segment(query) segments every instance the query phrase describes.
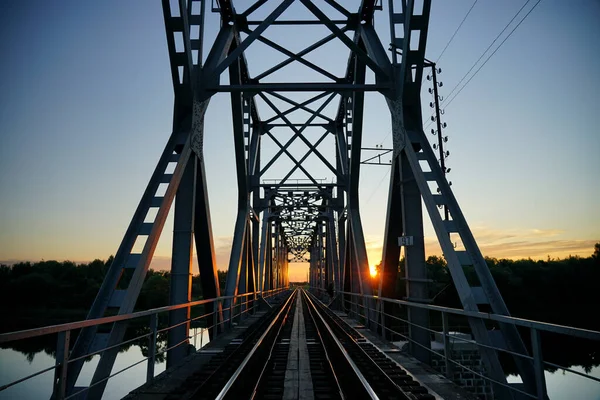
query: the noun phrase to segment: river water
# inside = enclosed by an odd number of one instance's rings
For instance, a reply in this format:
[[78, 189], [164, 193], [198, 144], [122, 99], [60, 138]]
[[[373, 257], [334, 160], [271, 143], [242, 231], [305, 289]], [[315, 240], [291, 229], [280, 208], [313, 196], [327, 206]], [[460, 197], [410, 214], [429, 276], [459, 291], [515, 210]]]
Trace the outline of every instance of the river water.
[[[12, 349], [0, 349], [0, 386], [4, 385], [54, 365], [55, 361], [54, 357], [43, 351], [27, 355]], [[0, 400], [17, 399], [49, 399], [52, 392], [53, 370], [51, 370], [0, 392]], [[146, 382], [147, 360], [137, 365], [109, 379], [104, 394], [103, 399], [119, 399]], [[131, 346], [125, 351], [118, 353], [113, 370], [113, 374], [145, 358], [139, 346]], [[97, 355], [85, 363], [75, 386], [88, 386], [91, 381], [94, 371], [100, 357]], [[208, 330], [201, 328], [191, 329], [191, 343], [198, 350], [209, 342]], [[166, 362], [156, 362], [154, 372], [155, 376], [164, 371], [166, 366]]]
[[[559, 400], [600, 400], [600, 382], [590, 380], [572, 373], [559, 371], [551, 372], [546, 371], [545, 375], [547, 383], [549, 398]], [[0, 349], [0, 386], [24, 377], [35, 372], [54, 365], [54, 358], [43, 351], [27, 355], [13, 349]], [[0, 392], [0, 399], [49, 399], [52, 390], [53, 370], [21, 383]], [[143, 362], [120, 374], [115, 376], [109, 380], [105, 391], [104, 398], [109, 399], [119, 399], [145, 382], [147, 362]], [[138, 346], [132, 346], [126, 351], [119, 353], [113, 369], [113, 373], [145, 358]], [[76, 386], [88, 386], [100, 356], [95, 356], [84, 365]], [[208, 334], [205, 329], [192, 329], [192, 344], [198, 349], [208, 343]], [[165, 361], [155, 364], [155, 376], [164, 371], [165, 367]], [[595, 367], [588, 374], [600, 379], [600, 367]], [[513, 382], [518, 381], [519, 377], [509, 376], [509, 381]], [[573, 366], [573, 370], [584, 372], [582, 367]]]

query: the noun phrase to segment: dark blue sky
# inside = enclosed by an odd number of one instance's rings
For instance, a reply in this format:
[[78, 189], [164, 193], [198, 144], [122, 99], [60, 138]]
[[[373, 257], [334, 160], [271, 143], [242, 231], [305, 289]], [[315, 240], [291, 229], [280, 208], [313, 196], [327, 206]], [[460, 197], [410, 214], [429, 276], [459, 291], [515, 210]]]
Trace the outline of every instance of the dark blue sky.
[[[154, 0], [85, 2], [77, 1], [4, 1], [0, 6], [0, 260], [49, 258], [86, 260], [114, 254], [170, 132], [173, 96], [160, 1]], [[510, 257], [592, 253], [593, 242], [600, 239], [599, 197], [600, 138], [597, 126], [600, 59], [600, 2], [593, 0], [543, 0], [447, 109], [449, 164], [456, 194], [485, 254]], [[206, 147], [213, 223], [220, 266], [225, 267], [235, 211], [235, 184], [229, 104], [227, 95], [214, 96], [207, 117]], [[442, 58], [442, 95], [447, 94], [526, 0], [488, 1], [480, 0]], [[365, 167], [362, 174], [361, 196], [371, 262], [379, 261], [387, 183], [384, 168]], [[433, 2], [427, 57], [435, 60], [471, 5], [471, 0]], [[364, 145], [391, 145], [389, 116], [380, 94], [367, 95]], [[304, 29], [293, 31], [267, 30], [266, 34], [293, 49], [301, 48], [306, 40], [323, 36], [325, 31]], [[252, 74], [282, 57], [255, 45], [247, 51]], [[335, 72], [346, 63], [347, 53], [334, 46], [312, 57]], [[375, 23], [385, 45], [388, 40], [385, 12], [378, 12]], [[157, 251], [157, 257], [169, 257], [170, 226]], [[209, 20], [208, 47], [219, 23], [213, 14]], [[428, 252], [435, 253], [432, 230], [428, 228]], [[299, 3], [289, 10], [291, 17], [303, 12]], [[266, 178], [280, 178], [276, 172]], [[300, 70], [292, 76], [303, 77]]]

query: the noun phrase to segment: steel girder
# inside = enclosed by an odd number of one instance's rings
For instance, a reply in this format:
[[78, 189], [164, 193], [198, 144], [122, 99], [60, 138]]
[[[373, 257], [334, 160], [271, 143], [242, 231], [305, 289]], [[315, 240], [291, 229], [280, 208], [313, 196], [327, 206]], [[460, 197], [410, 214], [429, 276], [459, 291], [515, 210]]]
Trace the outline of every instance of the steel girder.
[[[173, 12], [170, 0], [162, 0], [175, 98], [173, 132], [88, 317], [100, 317], [117, 304], [120, 313], [132, 312], [169, 208], [177, 193], [172, 272], [171, 304], [188, 301], [190, 293], [191, 242], [195, 242], [205, 297], [220, 295], [212, 236], [203, 157], [204, 118], [211, 97], [219, 92], [229, 93], [231, 101], [238, 201], [232, 248], [224, 294], [228, 296], [283, 287], [289, 284], [288, 262], [309, 262], [309, 281], [311, 286], [366, 295], [373, 293], [358, 197], [365, 91], [378, 91], [386, 97], [392, 118], [393, 155], [379, 294], [395, 298], [400, 235], [414, 238], [412, 246], [405, 248], [406, 266], [404, 279], [409, 300], [427, 302], [427, 276], [425, 271], [421, 198], [433, 223], [464, 308], [475, 311], [484, 303], [494, 312], [509, 315], [457, 203], [422, 131], [420, 91], [431, 1], [425, 0], [421, 10], [414, 10], [414, 0], [388, 0], [391, 56], [386, 51], [374, 28], [375, 0], [364, 0], [354, 14], [334, 0], [323, 0], [336, 12], [325, 12], [310, 0], [282, 0], [263, 16], [252, 19], [270, 0], [247, 1], [247, 9], [238, 13], [230, 0], [218, 1], [220, 28], [203, 64], [206, 0], [179, 0]], [[270, 26], [319, 25], [326, 28], [329, 34], [294, 52], [264, 34]], [[349, 52], [344, 76], [336, 76], [306, 56], [333, 41], [342, 44]], [[252, 77], [246, 57], [257, 42], [287, 57]], [[116, 349], [104, 351], [87, 397], [100, 398], [116, 356]], [[302, 82], [277, 82], [272, 77], [295, 62], [309, 69], [318, 78]], [[424, 327], [410, 329], [410, 339], [426, 348], [429, 344], [427, 312], [410, 310], [409, 321]], [[91, 328], [81, 333], [70, 357], [87, 355], [101, 336]], [[481, 348], [487, 368], [494, 380], [506, 382], [495, 351]], [[515, 328], [499, 324], [509, 350], [523, 350], [523, 344]], [[281, 17], [293, 3], [302, 4], [312, 19], [290, 19]], [[477, 342], [490, 345], [493, 339], [482, 324], [473, 320], [471, 324]], [[108, 346], [119, 344], [127, 326], [117, 323], [106, 336]], [[474, 265], [481, 285], [473, 288], [464, 276], [463, 265]], [[168, 336], [170, 345], [187, 340], [188, 326], [184, 324]], [[69, 389], [71, 394], [83, 360], [72, 363], [69, 372]], [[231, 301], [213, 314], [219, 319], [229, 317], [237, 302]], [[527, 361], [518, 364], [526, 385], [532, 382]], [[169, 315], [172, 323], [186, 321], [189, 314], [185, 310]], [[466, 251], [454, 250], [449, 235], [459, 235]], [[436, 206], [447, 206], [452, 219], [442, 222]], [[140, 235], [147, 237], [142, 253], [131, 252]], [[169, 352], [169, 366], [177, 362], [185, 355], [179, 350]], [[332, 174], [334, 180], [327, 182], [310, 169], [315, 164], [321, 165], [318, 174]], [[143, 221], [152, 207], [157, 208], [157, 217], [150, 223]], [[412, 353], [425, 361], [428, 355], [413, 344]], [[275, 146], [275, 154], [265, 157], [265, 142]], [[284, 158], [292, 166], [282, 171], [276, 166]], [[333, 142], [334, 155], [322, 151], [327, 142]], [[156, 194], [161, 182], [168, 186], [163, 197]], [[431, 194], [430, 182], [438, 185], [441, 194]], [[366, 314], [371, 327], [377, 317], [372, 311]], [[177, 163], [172, 174], [165, 173], [168, 163]], [[128, 267], [133, 271], [131, 279], [121, 280]], [[272, 116], [261, 119], [258, 109], [267, 111]], [[229, 77], [227, 85], [220, 80], [226, 69]], [[367, 70], [374, 74], [374, 82], [366, 81]], [[415, 47], [410, 38], [418, 31], [419, 37]], [[274, 181], [266, 176], [276, 170], [279, 175]], [[309, 132], [321, 132], [315, 139], [309, 139]], [[298, 112], [308, 113], [308, 118], [298, 119]], [[303, 153], [296, 152], [298, 143], [306, 148]], [[371, 310], [375, 307], [367, 301], [363, 305]], [[496, 393], [508, 396], [500, 386]], [[425, 171], [419, 160], [429, 164]]]
[[[427, 303], [427, 275], [424, 263], [424, 254], [421, 199], [425, 205], [434, 227], [455, 286], [465, 310], [476, 311], [490, 311], [498, 314], [510, 315], [438, 162], [422, 129], [420, 94], [429, 17], [431, 2], [425, 1], [421, 10], [415, 10], [415, 2], [403, 0], [399, 2], [390, 1], [389, 13], [392, 42], [392, 65], [395, 71], [396, 86], [387, 99], [392, 117], [393, 157], [383, 253], [382, 278], [379, 288], [382, 295], [388, 297], [396, 293], [393, 285], [396, 281], [399, 250], [397, 241], [400, 236], [411, 237], [403, 243], [413, 243], [405, 246], [405, 265], [404, 278], [408, 300]], [[476, 341], [482, 345], [479, 349], [486, 367], [487, 374], [499, 384], [494, 384], [495, 394], [501, 398], [512, 398], [512, 393], [506, 386], [506, 376], [498, 358], [498, 352], [489, 346], [504, 346], [507, 350], [520, 354], [528, 354], [515, 325], [499, 324], [499, 330], [490, 330], [480, 321], [468, 319]], [[429, 346], [429, 334], [418, 326], [428, 326], [428, 316], [425, 312], [411, 309], [409, 313], [411, 343], [413, 355], [427, 362], [429, 353], [421, 350]], [[515, 356], [515, 360], [526, 387], [530, 393], [536, 393], [532, 362]], [[479, 282], [470, 284], [465, 277], [464, 266], [474, 266]], [[438, 207], [449, 210], [450, 218], [442, 219]], [[452, 239], [458, 240], [464, 249], [457, 249], [453, 244]], [[400, 3], [400, 11], [394, 11], [394, 3]], [[416, 31], [420, 40], [410, 40]], [[402, 31], [396, 31], [396, 24], [402, 25]]]
[[[204, 76], [225, 57], [233, 37], [232, 29], [224, 27], [211, 51], [204, 68], [193, 63], [192, 49], [198, 50], [199, 43], [191, 41], [189, 35], [191, 25], [196, 25], [203, 29], [204, 7], [197, 18], [191, 18], [192, 2], [179, 1], [178, 16], [173, 16], [169, 0], [163, 0], [163, 7], [175, 97], [173, 131], [116, 254], [113, 262], [88, 315], [88, 319], [100, 318], [116, 310], [118, 314], [127, 314], [133, 311], [147, 271], [171, 205], [177, 192], [176, 216], [176, 230], [182, 229], [173, 236], [173, 263], [172, 268], [174, 275], [170, 300], [172, 304], [187, 302], [191, 293], [191, 237], [193, 233], [200, 267], [202, 285], [205, 296], [214, 297], [220, 294], [215, 260], [202, 150], [205, 111], [210, 97], [203, 88]], [[70, 395], [80, 392], [80, 396], [90, 398], [101, 398], [127, 327], [126, 323], [114, 323], [108, 332], [98, 332], [97, 328], [86, 328], [81, 331], [69, 357], [78, 360], [69, 364], [67, 390]], [[84, 355], [109, 347], [103, 351], [89, 388], [76, 388], [75, 384], [84, 362]], [[186, 323], [182, 328], [173, 330], [169, 337], [169, 343], [180, 342], [188, 339], [188, 327]], [[170, 322], [185, 320], [188, 314], [186, 310], [170, 314]], [[176, 33], [183, 37], [184, 52], [178, 52], [175, 42]], [[174, 351], [168, 357], [171, 365], [183, 356], [182, 352]], [[221, 309], [216, 309], [210, 319], [221, 318]], [[167, 184], [166, 193], [159, 189], [161, 184]], [[174, 173], [166, 172], [171, 165], [175, 165]]]

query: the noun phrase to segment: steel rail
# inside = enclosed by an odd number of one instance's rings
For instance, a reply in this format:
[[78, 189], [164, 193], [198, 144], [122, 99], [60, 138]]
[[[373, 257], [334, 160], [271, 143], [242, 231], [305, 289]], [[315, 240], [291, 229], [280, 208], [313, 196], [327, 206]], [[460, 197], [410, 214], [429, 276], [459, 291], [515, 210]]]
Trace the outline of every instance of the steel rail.
[[[395, 388], [399, 393], [407, 398], [411, 398], [411, 394], [402, 387], [391, 379], [391, 378], [380, 366], [365, 350], [355, 339], [348, 331], [343, 325], [349, 325], [343, 321], [339, 322], [332, 316], [328, 316], [334, 325], [338, 327], [341, 332], [341, 335], [345, 335], [349, 343], [352, 343], [367, 360], [371, 361], [371, 364], [385, 377], [389, 387]], [[327, 315], [329, 310], [324, 304], [315, 297], [315, 299], [319, 305], [319, 308], [323, 310]], [[314, 297], [313, 293], [309, 295]]]
[[379, 399], [378, 395], [375, 392], [363, 374], [355, 363], [350, 356], [329, 325], [318, 310], [317, 307], [310, 297], [306, 291], [302, 291], [307, 294], [306, 299], [307, 297], [308, 302], [314, 309], [317, 315], [327, 330], [331, 338], [339, 349], [365, 389], [371, 399]]
[[[502, 317], [503, 323], [512, 320], [514, 324], [534, 330], [543, 331], [591, 340], [599, 340], [598, 336], [600, 332], [531, 320], [485, 313], [469, 312], [457, 309], [440, 306], [434, 306], [400, 300], [355, 294], [346, 292], [338, 293], [362, 297], [370, 297], [383, 302], [387, 301], [410, 307], [413, 306], [439, 312], [443, 315], [446, 313], [479, 318], [497, 321]], [[511, 385], [495, 380], [460, 363], [447, 357], [447, 362], [454, 364], [490, 382], [504, 387], [531, 398], [537, 398], [537, 396], [523, 391]], [[470, 339], [465, 339], [458, 336], [451, 336], [456, 341], [473, 344], [477, 346], [491, 349], [526, 359], [535, 361], [535, 357], [511, 351], [505, 348], [482, 344]], [[378, 320], [373, 322], [386, 331], [393, 333], [433, 354], [440, 354], [435, 351], [415, 341], [408, 336], [383, 325]], [[541, 360], [542, 364], [554, 367], [575, 374], [593, 381], [600, 382], [600, 378], [595, 377], [549, 361]], [[376, 311], [380, 314], [407, 324], [419, 327], [433, 333], [440, 333], [440, 332], [422, 327], [407, 320], [381, 311]], [[350, 299], [350, 303], [367, 310], [376, 310], [355, 303]], [[356, 316], [365, 316], [355, 311]]]
[[[316, 322], [315, 315], [314, 317], [313, 312], [308, 305], [308, 300], [307, 302], [307, 309], [309, 312], [310, 317], [314, 324], [316, 332], [320, 340], [321, 345], [325, 354], [325, 357], [338, 387], [341, 398], [344, 399], [345, 397], [342, 389], [341, 388], [340, 382], [334, 368], [329, 354], [325, 345], [323, 341], [323, 336]], [[303, 292], [304, 299], [309, 297]]]
[[216, 397], [215, 400], [220, 400], [224, 399], [227, 394], [232, 387], [240, 376], [242, 372], [259, 347], [262, 345], [265, 338], [271, 331], [275, 325], [279, 323], [279, 319], [284, 312], [289, 312], [291, 302], [295, 295], [291, 294], [284, 305], [250, 351], [230, 378]]
[[[281, 336], [282, 330], [284, 326], [292, 308], [290, 304], [285, 317], [281, 322], [278, 329], [275, 339], [271, 344], [269, 350], [269, 354], [267, 359], [264, 364], [256, 384], [250, 397], [250, 399], [255, 399], [258, 391], [260, 387], [267, 367], [272, 358], [274, 349]], [[296, 289], [290, 297], [295, 297], [298, 302], [298, 289]]]
[[[25, 330], [0, 334], [0, 343], [6, 343], [74, 330], [91, 326], [120, 321], [126, 321], [147, 316], [153, 316], [161, 313], [183, 308], [196, 306], [205, 304], [221, 302], [226, 299], [246, 297], [258, 294], [263, 301], [290, 288], [288, 287], [241, 294], [234, 296], [224, 296], [211, 299], [205, 299], [177, 305], [161, 307], [143, 311], [132, 313], [75, 322]], [[0, 392], [10, 387], [47, 372], [83, 359], [126, 344], [135, 342], [152, 335], [151, 332], [121, 342], [115, 345], [74, 358], [68, 358], [65, 364], [59, 363], [9, 383], [0, 386]], [[181, 324], [201, 319], [216, 313], [211, 312], [156, 331], [156, 333], [167, 331]], [[119, 371], [96, 383], [101, 383], [130, 368], [150, 359], [151, 355]], [[175, 345], [154, 354], [154, 356], [164, 353], [168, 350], [182, 345], [187, 342], [188, 337]], [[225, 320], [204, 328], [210, 330], [229, 321]], [[89, 390], [93, 385], [72, 394], [69, 398]], [[244, 313], [251, 310], [247, 309]]]

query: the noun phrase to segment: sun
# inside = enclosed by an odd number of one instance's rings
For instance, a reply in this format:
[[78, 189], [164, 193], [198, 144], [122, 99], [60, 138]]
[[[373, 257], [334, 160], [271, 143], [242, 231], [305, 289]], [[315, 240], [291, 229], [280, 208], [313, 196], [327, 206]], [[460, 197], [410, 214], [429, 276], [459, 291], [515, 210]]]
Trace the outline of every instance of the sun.
[[369, 267], [369, 271], [372, 278], [375, 278], [373, 277], [377, 276], [377, 270], [375, 266], [374, 265], [370, 265]]

